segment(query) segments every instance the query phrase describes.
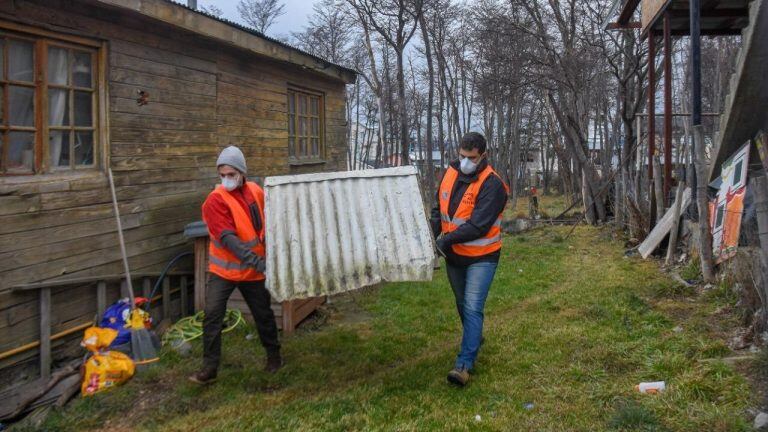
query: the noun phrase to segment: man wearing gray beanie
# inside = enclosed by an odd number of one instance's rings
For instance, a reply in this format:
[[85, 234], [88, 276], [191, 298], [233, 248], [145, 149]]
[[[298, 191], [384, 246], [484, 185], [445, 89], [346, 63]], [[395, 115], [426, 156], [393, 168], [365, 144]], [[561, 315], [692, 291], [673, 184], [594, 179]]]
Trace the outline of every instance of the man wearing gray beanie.
[[275, 373], [282, 365], [277, 327], [271, 305], [271, 297], [265, 286], [265, 253], [264, 192], [257, 184], [246, 180], [247, 167], [245, 158], [241, 150], [234, 146], [229, 146], [220, 153], [217, 162], [217, 168], [221, 183], [209, 195], [202, 207], [203, 219], [206, 223], [210, 236], [208, 270], [211, 274], [206, 293], [205, 315], [203, 325], [203, 341], [204, 357], [202, 369], [188, 378], [197, 384], [208, 384], [216, 379], [221, 356], [221, 334], [228, 300], [235, 288], [239, 289], [253, 316], [261, 342], [266, 351], [267, 357], [265, 368], [266, 372]]

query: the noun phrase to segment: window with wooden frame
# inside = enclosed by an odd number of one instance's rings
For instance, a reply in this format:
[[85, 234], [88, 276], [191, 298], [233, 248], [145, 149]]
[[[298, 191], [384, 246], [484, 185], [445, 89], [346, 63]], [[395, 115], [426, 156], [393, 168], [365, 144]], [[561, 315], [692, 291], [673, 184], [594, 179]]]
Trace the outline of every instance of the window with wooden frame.
[[289, 143], [289, 157], [292, 162], [306, 162], [321, 161], [325, 158], [324, 119], [323, 94], [291, 88], [288, 91], [288, 121]]
[[100, 152], [100, 140], [98, 126], [98, 43], [91, 46], [77, 44], [51, 37], [47, 34], [30, 34], [7, 31], [0, 24], [0, 147], [0, 175], [27, 175], [97, 168]]

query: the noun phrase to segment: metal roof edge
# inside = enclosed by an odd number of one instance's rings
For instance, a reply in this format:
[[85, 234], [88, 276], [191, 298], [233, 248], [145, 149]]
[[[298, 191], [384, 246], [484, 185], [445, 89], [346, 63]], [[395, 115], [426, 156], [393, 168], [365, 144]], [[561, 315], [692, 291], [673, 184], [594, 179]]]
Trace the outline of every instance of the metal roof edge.
[[[99, 3], [132, 11], [143, 15], [215, 40], [242, 48], [257, 54], [305, 68], [334, 79], [350, 84], [355, 82], [357, 78], [357, 72], [349, 68], [335, 64], [318, 56], [310, 54], [289, 44], [267, 36], [253, 29], [199, 10], [193, 9], [172, 0], [93, 0]], [[211, 24], [207, 29], [201, 28], [204, 23]]]
[[277, 176], [267, 177], [265, 180], [265, 187], [275, 186], [293, 183], [304, 183], [343, 179], [354, 178], [368, 178], [381, 177], [402, 176], [417, 175], [417, 167], [408, 165], [398, 167], [364, 170], [337, 172], [316, 173], [293, 175]]

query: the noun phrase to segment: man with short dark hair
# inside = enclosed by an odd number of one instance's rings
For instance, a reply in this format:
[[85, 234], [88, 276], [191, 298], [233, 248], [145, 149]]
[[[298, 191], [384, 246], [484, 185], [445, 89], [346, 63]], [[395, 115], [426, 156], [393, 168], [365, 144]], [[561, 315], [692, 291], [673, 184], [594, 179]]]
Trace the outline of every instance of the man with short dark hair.
[[482, 134], [471, 131], [462, 137], [459, 153], [459, 159], [451, 163], [444, 175], [438, 190], [438, 205], [432, 210], [431, 221], [433, 232], [437, 238], [438, 251], [445, 257], [448, 277], [455, 296], [456, 304], [463, 328], [461, 348], [454, 365], [447, 378], [449, 382], [463, 387], [469, 381], [469, 372], [473, 367], [483, 340], [482, 334], [485, 302], [499, 261], [501, 245], [501, 218], [507, 200], [508, 188], [501, 178], [488, 163], [486, 141]]

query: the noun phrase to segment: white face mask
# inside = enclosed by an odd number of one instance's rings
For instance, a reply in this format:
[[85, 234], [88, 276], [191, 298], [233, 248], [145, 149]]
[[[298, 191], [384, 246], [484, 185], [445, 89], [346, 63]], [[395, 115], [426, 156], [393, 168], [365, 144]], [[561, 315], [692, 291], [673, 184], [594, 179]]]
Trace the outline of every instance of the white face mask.
[[473, 174], [476, 171], [478, 164], [474, 162], [468, 158], [463, 158], [460, 162], [460, 168], [461, 172], [467, 175]]
[[232, 191], [237, 188], [240, 184], [240, 177], [239, 175], [233, 178], [231, 177], [226, 177], [222, 178], [221, 183], [224, 188], [228, 191]]

